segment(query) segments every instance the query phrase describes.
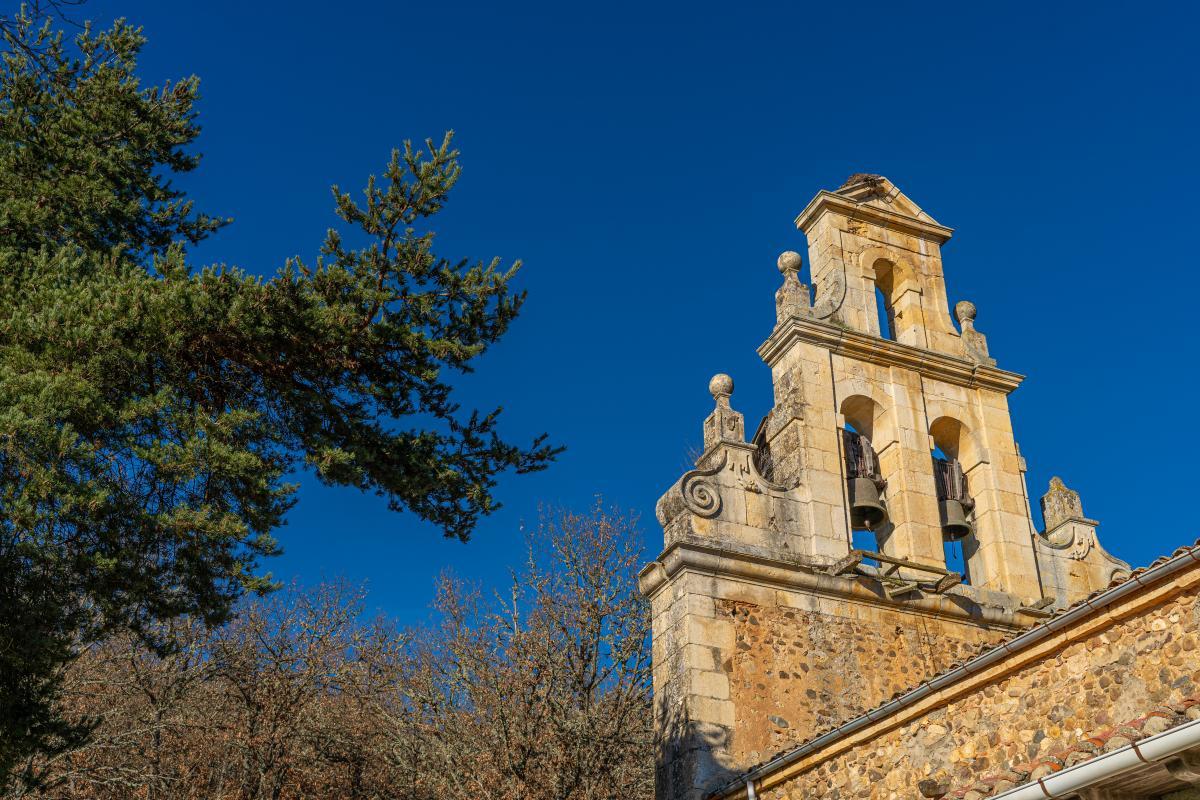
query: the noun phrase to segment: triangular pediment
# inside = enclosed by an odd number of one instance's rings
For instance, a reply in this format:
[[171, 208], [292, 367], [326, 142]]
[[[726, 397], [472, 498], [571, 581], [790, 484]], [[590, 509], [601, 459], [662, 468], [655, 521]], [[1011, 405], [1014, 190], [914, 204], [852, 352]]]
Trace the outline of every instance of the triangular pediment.
[[884, 176], [865, 173], [857, 173], [849, 177], [834, 193], [858, 203], [896, 214], [936, 225], [940, 224], [924, 211]]
[[796, 219], [796, 226], [806, 233], [827, 211], [860, 220], [869, 220], [879, 226], [932, 241], [940, 245], [949, 240], [954, 230], [937, 222], [884, 176], [865, 173], [855, 173], [835, 191], [821, 190], [809, 203]]

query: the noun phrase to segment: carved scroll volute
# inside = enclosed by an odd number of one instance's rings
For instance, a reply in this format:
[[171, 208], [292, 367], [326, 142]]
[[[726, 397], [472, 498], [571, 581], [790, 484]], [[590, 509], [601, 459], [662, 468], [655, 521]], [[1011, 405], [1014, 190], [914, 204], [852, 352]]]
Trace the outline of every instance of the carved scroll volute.
[[826, 281], [819, 289], [819, 293], [812, 307], [811, 314], [815, 319], [826, 319], [832, 316], [841, 306], [845, 298], [847, 286], [844, 263], [842, 269], [826, 273]]
[[1083, 561], [1096, 543], [1096, 535], [1094, 530], [1088, 527], [1080, 526], [1080, 529], [1075, 532], [1069, 553], [1071, 558]]
[[729, 405], [734, 383], [728, 375], [718, 374], [710, 381], [709, 390], [715, 400], [715, 409], [704, 422], [705, 451], [697, 462], [697, 468], [689, 471], [661, 498], [656, 508], [656, 515], [664, 528], [681, 514], [687, 513], [703, 519], [712, 519], [721, 515], [732, 492], [785, 495], [790, 488], [773, 483], [762, 475], [754, 462], [755, 448], [745, 442], [743, 416]]
[[721, 453], [719, 460], [712, 468], [690, 471], [683, 476], [680, 482], [680, 490], [685, 508], [692, 513], [703, 518], [712, 518], [719, 515], [722, 507], [721, 496], [721, 487], [714, 477], [720, 474], [727, 464], [727, 453]]

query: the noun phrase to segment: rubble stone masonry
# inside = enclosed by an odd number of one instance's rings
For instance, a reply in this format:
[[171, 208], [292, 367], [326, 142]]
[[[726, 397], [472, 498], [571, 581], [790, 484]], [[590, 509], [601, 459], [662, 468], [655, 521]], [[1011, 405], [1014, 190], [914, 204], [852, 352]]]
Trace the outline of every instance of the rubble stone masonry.
[[820, 751], [774, 775], [765, 776], [758, 795], [765, 800], [799, 800], [803, 798], [893, 800], [922, 797], [917, 784], [970, 787], [988, 774], [1015, 782], [1035, 778], [1064, 766], [1053, 754], [1069, 751], [1086, 756], [1094, 748], [1109, 749], [1156, 730], [1144, 724], [1125, 732], [1128, 721], [1149, 722], [1165, 728], [1172, 713], [1198, 718], [1200, 709], [1191, 699], [1200, 692], [1200, 567], [1199, 563], [1167, 584], [1135, 595], [1122, 607], [1102, 610], [1075, 628], [1004, 661], [988, 671]]
[[981, 645], [1003, 638], [1003, 632], [870, 606], [842, 603], [839, 609], [824, 610], [720, 601], [716, 612], [733, 620], [736, 648], [721, 666], [729, 675], [729, 689], [735, 712], [731, 754], [739, 764], [753, 764], [828, 727], [852, 717], [975, 654]]

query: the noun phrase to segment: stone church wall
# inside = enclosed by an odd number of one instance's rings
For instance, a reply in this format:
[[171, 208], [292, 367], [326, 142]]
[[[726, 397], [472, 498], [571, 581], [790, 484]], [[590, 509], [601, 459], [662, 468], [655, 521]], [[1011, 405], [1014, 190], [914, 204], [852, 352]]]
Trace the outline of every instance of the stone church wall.
[[854, 716], [975, 654], [982, 646], [1005, 637], [1005, 631], [861, 604], [781, 592], [785, 604], [759, 605], [745, 602], [717, 601], [717, 613], [732, 620], [736, 646], [721, 666], [729, 675], [729, 689], [735, 710], [730, 752], [738, 763], [748, 766]]
[[[659, 735], [657, 796], [662, 800], [700, 800], [745, 775], [746, 769], [865, 711], [1130, 573], [1129, 566], [1104, 552], [1078, 496], [1058, 480], [1046, 499], [1048, 531], [1036, 532], [1006, 398], [1024, 379], [995, 365], [971, 302], [956, 302], [954, 329], [939, 252], [952, 235], [883, 176], [856, 174], [834, 192], [820, 191], [795, 221], [808, 240], [811, 288], [800, 283], [801, 254], [786, 251], [776, 261], [784, 280], [775, 297], [775, 326], [757, 352], [771, 369], [775, 403], [748, 441], [744, 416], [732, 406], [733, 378], [720, 372], [708, 384], [715, 405], [703, 424], [704, 453], [660, 498], [655, 511], [664, 533], [664, 551], [639, 574], [640, 588], [652, 603], [656, 731]], [[892, 771], [863, 759], [863, 792], [882, 791], [866, 784]], [[961, 541], [964, 572], [947, 567], [946, 540]], [[866, 552], [853, 545], [858, 528], [870, 528], [876, 539]]]
[[917, 785], [925, 780], [927, 796], [938, 796], [929, 786], [971, 791], [976, 782], [990, 775], [992, 794], [1063, 767], [1062, 753], [1073, 749], [1066, 762], [1119, 746], [1134, 738], [1177, 724], [1181, 717], [1200, 718], [1195, 696], [1200, 692], [1200, 566], [1165, 586], [1136, 596], [1137, 608], [1111, 609], [1019, 657], [1002, 662], [993, 672], [973, 678], [969, 690], [947, 702], [925, 701], [908, 714], [901, 712], [889, 730], [885, 721], [833, 745], [764, 780], [758, 796], [764, 800], [827, 799], [895, 800], [922, 797]]

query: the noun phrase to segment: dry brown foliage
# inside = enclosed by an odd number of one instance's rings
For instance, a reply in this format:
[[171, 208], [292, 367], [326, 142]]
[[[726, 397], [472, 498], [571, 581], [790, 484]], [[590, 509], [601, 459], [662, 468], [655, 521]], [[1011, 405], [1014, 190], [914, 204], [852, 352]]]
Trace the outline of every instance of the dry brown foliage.
[[96, 730], [86, 746], [31, 765], [42, 777], [41, 788], [12, 787], [4, 798], [289, 800], [295, 798], [507, 798], [529, 800], [650, 798], [653, 788], [648, 610], [633, 580], [640, 561], [633, 519], [597, 507], [588, 515], [555, 511], [529, 539], [529, 556], [506, 596], [487, 599], [449, 576], [440, 580], [434, 625], [401, 631], [383, 619], [363, 623], [364, 592], [337, 582], [306, 590], [295, 587], [245, 605], [234, 622], [213, 631], [184, 620], [169, 631], [177, 647], [164, 657], [123, 636], [86, 651], [69, 670], [65, 705], [72, 716], [95, 720]]

